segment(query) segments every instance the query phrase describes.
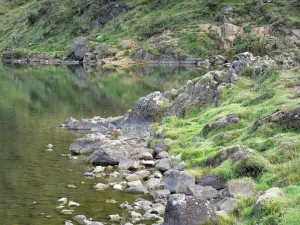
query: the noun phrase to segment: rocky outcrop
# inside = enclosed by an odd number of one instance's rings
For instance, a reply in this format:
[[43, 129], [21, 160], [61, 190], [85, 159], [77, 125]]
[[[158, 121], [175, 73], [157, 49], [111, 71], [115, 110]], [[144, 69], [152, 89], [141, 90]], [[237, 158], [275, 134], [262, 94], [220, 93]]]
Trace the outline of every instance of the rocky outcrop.
[[162, 93], [158, 92], [154, 92], [145, 97], [140, 98], [130, 113], [128, 118], [127, 121], [132, 122], [130, 121], [143, 122], [153, 122], [157, 120], [163, 116], [169, 105], [169, 100], [164, 97]]
[[176, 97], [174, 101], [168, 109], [167, 114], [176, 116], [181, 117], [185, 116], [185, 111], [187, 107], [191, 107], [200, 108], [208, 104], [215, 103], [217, 99], [218, 93], [217, 88], [221, 81], [223, 76], [224, 76], [223, 72], [218, 71], [214, 71], [206, 74], [202, 77], [192, 81], [188, 81], [186, 85], [182, 87], [181, 93]]
[[225, 117], [218, 120], [217, 120], [211, 124], [206, 124], [203, 129], [202, 131], [204, 135], [207, 135], [210, 131], [225, 128], [231, 125], [232, 124], [236, 124], [240, 121], [238, 116], [233, 114], [230, 114]]
[[299, 130], [300, 128], [300, 108], [296, 108], [288, 111], [282, 109], [278, 109], [275, 111], [270, 115], [264, 117], [256, 121], [252, 127], [252, 131], [256, 131], [261, 125], [271, 123], [275, 123], [280, 125], [284, 128], [288, 130]]
[[79, 60], [83, 60], [85, 56], [86, 53], [90, 51], [89, 42], [89, 40], [87, 38], [83, 37], [79, 37], [75, 39], [74, 40], [72, 46], [72, 51], [75, 58]]
[[163, 225], [198, 225], [205, 224], [210, 222], [215, 223], [215, 217], [214, 208], [208, 203], [206, 199], [199, 197], [191, 196], [187, 196], [183, 194], [175, 194], [170, 196], [168, 200], [164, 218], [164, 222]]

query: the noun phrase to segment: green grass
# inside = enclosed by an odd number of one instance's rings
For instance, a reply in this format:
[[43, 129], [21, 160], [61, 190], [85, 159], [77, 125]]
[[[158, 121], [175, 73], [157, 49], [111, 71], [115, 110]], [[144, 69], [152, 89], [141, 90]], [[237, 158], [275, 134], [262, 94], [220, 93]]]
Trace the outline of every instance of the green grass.
[[[291, 93], [295, 93], [300, 84], [299, 79], [300, 72], [299, 68], [286, 71], [276, 69], [272, 70], [267, 77], [254, 78], [247, 76], [242, 76], [239, 83], [230, 88], [222, 90], [220, 107], [211, 106], [198, 110], [194, 109], [189, 110], [185, 118], [167, 117], [159, 124], [153, 126], [157, 134], [168, 141], [171, 154], [182, 154], [182, 158], [188, 165], [187, 171], [197, 176], [207, 175], [212, 173], [229, 179], [251, 178], [256, 185], [257, 189], [265, 190], [271, 187], [277, 187], [286, 188], [291, 187], [300, 188], [300, 136], [299, 132], [285, 129], [279, 125], [272, 123], [261, 125], [254, 133], [251, 129], [256, 120], [270, 114], [279, 107], [289, 110], [298, 107], [300, 102], [300, 98], [290, 98]], [[241, 224], [292, 224], [293, 216], [298, 213], [299, 206], [295, 203], [287, 204], [295, 200], [287, 195], [278, 203], [273, 203], [262, 212], [256, 213], [252, 205], [245, 206], [240, 216]], [[252, 149], [255, 153], [247, 156], [236, 164], [229, 158], [212, 168], [207, 161], [216, 158], [229, 147], [238, 145]], [[240, 123], [232, 125], [226, 128], [211, 131], [205, 137], [201, 131], [205, 125], [223, 117], [229, 114], [236, 114], [240, 119]], [[293, 85], [289, 84], [290, 80], [294, 81]]]

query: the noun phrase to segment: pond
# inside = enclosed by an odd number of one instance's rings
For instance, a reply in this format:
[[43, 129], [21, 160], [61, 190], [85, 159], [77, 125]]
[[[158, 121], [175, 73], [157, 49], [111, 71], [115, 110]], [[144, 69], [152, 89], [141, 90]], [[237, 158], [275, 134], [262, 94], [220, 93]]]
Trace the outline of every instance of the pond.
[[[136, 197], [111, 189], [99, 192], [92, 188], [96, 183], [105, 182], [101, 178], [89, 179], [84, 178], [83, 173], [92, 169], [89, 165], [63, 157], [62, 154], [68, 154], [70, 145], [80, 134], [57, 127], [69, 116], [79, 119], [97, 116], [106, 117], [124, 114], [132, 107], [137, 99], [154, 91], [162, 91], [177, 88], [187, 80], [203, 74], [203, 70], [189, 68], [167, 67], [148, 67], [142, 66], [125, 69], [113, 67], [109, 68], [86, 68], [79, 66], [38, 66], [32, 67], [22, 66], [0, 65], [0, 216], [1, 224], [6, 225], [16, 224], [21, 225], [64, 224], [64, 221], [69, 220], [75, 215], [81, 214], [102, 222], [107, 222], [107, 216], [111, 214], [122, 213], [118, 205], [126, 200], [130, 202]], [[57, 199], [64, 197], [81, 204], [72, 215], [63, 215], [57, 208]], [[106, 203], [107, 198], [117, 200], [116, 204]], [[48, 151], [46, 147], [50, 142], [53, 146], [53, 151]], [[77, 185], [76, 189], [67, 188], [68, 184]]]

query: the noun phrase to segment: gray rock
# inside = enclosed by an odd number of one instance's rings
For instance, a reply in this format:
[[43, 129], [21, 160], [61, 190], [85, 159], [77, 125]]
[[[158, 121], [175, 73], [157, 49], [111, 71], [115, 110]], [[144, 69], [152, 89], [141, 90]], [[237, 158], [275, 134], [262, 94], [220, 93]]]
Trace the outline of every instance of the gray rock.
[[156, 154], [160, 154], [159, 153], [164, 151], [166, 152], [168, 151], [168, 147], [164, 140], [162, 140], [154, 147], [154, 151]]
[[156, 165], [155, 168], [157, 170], [162, 171], [160, 172], [165, 172], [171, 169], [171, 164], [169, 159], [167, 158], [163, 158], [165, 159], [158, 160]]
[[168, 158], [169, 156], [168, 152], [164, 151], [160, 152], [156, 157], [156, 159], [159, 159]]
[[155, 189], [161, 186], [161, 180], [156, 178], [150, 178], [147, 183], [146, 186], [148, 189]]
[[210, 206], [209, 202], [203, 198], [192, 196], [187, 196], [183, 194], [174, 194], [169, 197], [167, 204], [164, 217], [164, 221], [163, 225], [199, 225], [209, 223], [207, 222], [215, 223], [215, 215], [214, 210], [212, 206]]
[[167, 109], [167, 107], [169, 104], [169, 100], [163, 97], [163, 94], [159, 92], [155, 92], [139, 99], [129, 115], [127, 121], [142, 122], [152, 122], [157, 120], [161, 118], [164, 113]]
[[201, 193], [203, 198], [208, 199], [206, 200], [211, 200], [216, 198], [220, 196], [219, 195], [218, 191], [210, 186], [207, 186], [203, 188]]
[[152, 154], [148, 152], [144, 152], [144, 154], [143, 152], [139, 158], [141, 160], [153, 160], [153, 155]]
[[179, 171], [175, 170], [170, 170], [172, 171], [167, 171], [169, 172], [165, 175], [167, 176], [165, 182], [165, 189], [169, 189], [171, 193], [180, 193], [191, 194], [190, 189], [190, 188], [195, 186], [195, 178], [191, 175], [184, 172]]
[[96, 175], [92, 172], [85, 172], [84, 175], [86, 177], [94, 177]]
[[142, 210], [146, 211], [152, 208], [153, 203], [150, 201], [142, 199], [137, 199], [132, 205], [133, 207], [137, 207]]
[[72, 51], [76, 59], [80, 60], [84, 60], [83, 59], [86, 53], [90, 51], [89, 42], [87, 38], [83, 37], [79, 37], [75, 39], [74, 40], [72, 46]]
[[129, 182], [136, 181], [141, 179], [141, 177], [135, 174], [131, 174], [129, 175], [125, 178], [127, 182]]
[[217, 203], [216, 206], [217, 210], [225, 211], [227, 213], [231, 213], [235, 211], [237, 209], [238, 205], [238, 200], [234, 199], [235, 198], [230, 198], [226, 197], [226, 198]]
[[226, 187], [226, 179], [223, 178], [218, 176], [212, 175], [208, 175], [200, 178], [196, 178], [196, 184], [206, 187], [204, 186], [210, 186], [218, 190], [222, 189]]
[[206, 124], [203, 129], [202, 131], [206, 136], [210, 131], [214, 130], [217, 130], [223, 128], [225, 128], [232, 124], [236, 124], [239, 123], [239, 117], [233, 114], [229, 114], [229, 115], [216, 121], [211, 124]]
[[148, 192], [148, 190], [143, 186], [136, 186], [134, 187], [130, 187], [126, 189], [126, 192], [132, 194], [147, 194]]
[[118, 168], [121, 170], [135, 170], [139, 168], [139, 162], [131, 159], [121, 159], [119, 163]]
[[269, 189], [263, 193], [263, 194], [258, 197], [256, 204], [256, 206], [260, 207], [269, 204], [271, 201], [276, 200], [282, 198], [284, 195], [284, 191], [280, 188], [276, 187], [272, 187], [274, 188]]
[[186, 164], [183, 162], [178, 163], [175, 167], [174, 165], [173, 170], [175, 170], [184, 171]]
[[153, 198], [153, 199], [157, 199], [166, 198], [171, 194], [170, 190], [166, 189], [162, 190], [156, 190], [152, 192], [151, 193], [151, 194]]
[[71, 189], [73, 189], [77, 188], [75, 185], [69, 184], [66, 186]]
[[236, 198], [239, 197], [246, 197], [248, 196], [253, 197], [255, 194], [255, 188], [252, 182], [240, 180], [233, 180], [228, 183], [228, 188], [229, 192], [232, 196]]
[[122, 217], [121, 218], [119, 214], [114, 214], [116, 215], [109, 215], [108, 217], [110, 221], [115, 222], [121, 221]]
[[150, 176], [150, 172], [146, 170], [140, 170], [142, 171], [138, 171], [133, 174], [136, 175], [141, 179], [145, 179], [149, 177]]

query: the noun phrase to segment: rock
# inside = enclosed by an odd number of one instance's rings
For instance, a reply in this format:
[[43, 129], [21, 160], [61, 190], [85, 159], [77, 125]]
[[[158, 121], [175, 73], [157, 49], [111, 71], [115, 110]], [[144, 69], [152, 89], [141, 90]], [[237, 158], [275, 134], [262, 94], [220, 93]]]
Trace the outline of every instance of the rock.
[[114, 189], [119, 190], [123, 190], [123, 186], [120, 184], [115, 184], [113, 187]]
[[171, 167], [170, 160], [167, 158], [163, 158], [165, 159], [158, 160], [156, 165], [155, 168], [157, 170], [162, 171], [160, 172], [165, 172], [171, 169]]
[[227, 213], [232, 213], [237, 209], [238, 205], [238, 200], [237, 200], [233, 198], [229, 198], [227, 197], [223, 199], [216, 204], [216, 206], [217, 210], [221, 211], [225, 211]]
[[157, 199], [166, 198], [171, 194], [170, 190], [166, 189], [162, 190], [156, 190], [152, 192], [151, 193], [151, 194], [153, 198], [153, 199]]
[[146, 186], [148, 189], [155, 189], [161, 186], [160, 179], [154, 178], [150, 178], [147, 183]]
[[230, 218], [227, 213], [223, 210], [219, 211], [214, 212], [216, 213], [216, 216], [223, 218], [225, 220], [229, 220]]
[[109, 186], [109, 185], [101, 183], [99, 183], [95, 185], [94, 188], [94, 189], [99, 190], [104, 190], [108, 188]]
[[181, 163], [177, 163], [177, 165], [173, 167], [173, 171], [174, 170], [184, 171], [186, 164], [183, 162], [179, 162]]
[[73, 220], [74, 220], [78, 223], [82, 225], [104, 225], [104, 224], [100, 222], [92, 221], [88, 220], [84, 215], [78, 215], [74, 217]]
[[129, 204], [126, 200], [125, 202], [121, 203], [120, 206], [122, 209], [127, 209], [128, 211], [133, 210], [133, 207], [130, 205]]
[[[122, 159], [121, 168], [119, 169], [125, 169], [129, 162], [132, 163], [129, 168], [137, 168], [138, 164], [133, 162], [137, 160], [143, 153], [147, 152], [151, 153], [153, 150], [141, 146], [134, 141], [106, 140], [104, 144], [98, 144], [97, 148], [100, 149], [95, 151], [88, 157], [88, 161], [94, 165], [108, 166], [109, 165], [114, 166], [119, 164]], [[126, 164], [126, 167], [122, 167], [125, 166]]]
[[46, 147], [49, 149], [52, 149], [53, 145], [52, 144], [48, 144]]
[[222, 16], [227, 15], [228, 15], [232, 12], [236, 11], [235, 10], [235, 8], [231, 6], [227, 6], [222, 8], [221, 9], [220, 15]]
[[100, 166], [96, 166], [93, 171], [95, 173], [100, 173], [104, 171], [105, 169], [105, 167]]
[[167, 175], [166, 173], [165, 188], [165, 189], [169, 189], [171, 193], [181, 193], [190, 194], [190, 188], [193, 188], [195, 185], [195, 178], [191, 175], [184, 172], [179, 171], [175, 170], [171, 170], [170, 172], [169, 170]]
[[71, 201], [70, 201], [68, 205], [70, 207], [79, 207], [80, 205], [81, 204]]
[[71, 189], [73, 189], [77, 188], [75, 185], [69, 184], [66, 186]]
[[155, 164], [154, 160], [144, 160], [139, 162], [141, 163], [139, 164], [146, 166], [151, 167], [155, 165]]
[[121, 159], [119, 163], [118, 168], [121, 170], [135, 170], [139, 168], [139, 162], [131, 159]]
[[130, 218], [134, 221], [136, 222], [142, 220], [142, 215], [141, 214], [134, 211], [128, 213], [130, 213]]
[[121, 174], [119, 172], [115, 171], [109, 175], [111, 179], [112, 178], [115, 178], [119, 176]]
[[186, 85], [183, 88], [183, 92], [178, 95], [168, 109], [167, 115], [170, 115], [180, 117], [184, 117], [186, 108], [191, 107], [200, 108], [208, 104], [216, 102], [218, 94], [217, 88], [220, 82], [219, 79], [223, 72], [217, 71], [212, 71], [200, 78], [196, 78], [196, 79], [192, 81], [188, 81]]
[[142, 171], [138, 171], [133, 174], [136, 175], [141, 179], [143, 180], [144, 179], [148, 178], [150, 176], [150, 172], [146, 170], [140, 170]]
[[198, 197], [191, 196], [187, 196], [183, 194], [175, 194], [170, 196], [168, 200], [167, 205], [165, 212], [163, 225], [198, 225], [205, 224], [210, 222], [214, 224], [215, 222], [215, 215], [213, 207], [211, 207], [208, 201], [202, 198]]
[[210, 186], [217, 190], [219, 190], [225, 188], [227, 180], [223, 178], [218, 176], [212, 175], [208, 175], [200, 178], [196, 178], [196, 184], [206, 187], [204, 186]]
[[131, 122], [131, 121], [140, 122], [153, 122], [159, 120], [163, 115], [165, 111], [166, 111], [169, 104], [169, 100], [163, 97], [162, 93], [159, 92], [155, 92], [139, 99], [129, 115], [129, 116], [127, 120]]
[[162, 140], [154, 147], [154, 151], [156, 154], [160, 154], [159, 153], [164, 151], [167, 152], [168, 150], [168, 145], [164, 142], [166, 141]]
[[141, 177], [135, 174], [131, 174], [129, 175], [125, 178], [127, 182], [129, 182], [136, 181], [141, 179]]
[[156, 157], [156, 159], [159, 159], [168, 158], [169, 156], [168, 152], [164, 151], [160, 152]]
[[126, 192], [132, 194], [147, 194], [148, 192], [148, 190], [143, 186], [136, 186], [134, 187], [130, 187], [126, 189]]
[[75, 39], [74, 40], [72, 46], [72, 51], [76, 59], [80, 60], [84, 60], [83, 59], [86, 53], [90, 51], [89, 42], [87, 38], [83, 37], [79, 37]]
[[142, 186], [143, 185], [141, 181], [139, 180], [135, 181], [129, 182], [127, 184], [128, 187], [133, 187]]
[[150, 201], [142, 199], [138, 198], [140, 199], [138, 199], [131, 205], [134, 207], [136, 207], [140, 209], [141, 210], [147, 211], [148, 210], [152, 208], [153, 203]]
[[204, 187], [201, 191], [201, 196], [206, 199], [209, 200], [215, 199], [215, 198], [219, 197], [219, 195], [218, 191], [210, 186], [208, 186]]
[[67, 215], [71, 215], [74, 211], [75, 210], [69, 209], [63, 209], [61, 212], [62, 214]]
[[144, 152], [144, 154], [143, 152], [139, 158], [141, 160], [153, 160], [153, 158], [152, 154], [148, 152]]
[[66, 222], [65, 220], [65, 225], [73, 225], [73, 223], [71, 221], [67, 220]]
[[122, 217], [118, 216], [120, 215], [118, 214], [114, 215], [109, 215], [108, 217], [110, 221], [115, 222], [121, 221]]
[[58, 203], [64, 205], [67, 203], [67, 198], [60, 198], [59, 200], [58, 198]]
[[154, 175], [154, 179], [155, 178], [161, 179], [163, 175], [162, 176], [161, 172], [157, 171], [155, 171], [153, 177]]
[[108, 200], [110, 199], [108, 199], [104, 202], [114, 204], [117, 202], [113, 199]]
[[228, 183], [228, 188], [229, 192], [234, 198], [241, 197], [250, 197], [248, 196], [253, 197], [255, 194], [255, 188], [252, 182], [240, 180], [233, 180]]
[[148, 210], [148, 213], [159, 215], [163, 215], [165, 211], [165, 208], [167, 208], [163, 205], [159, 203], [156, 203], [152, 205], [152, 209]]
[[275, 111], [270, 115], [262, 118], [256, 121], [252, 128], [252, 131], [256, 131], [258, 128], [260, 126], [264, 124], [271, 123], [275, 123], [279, 124], [285, 128], [286, 129], [292, 130], [296, 130], [296, 131], [300, 130], [300, 107], [298, 108], [296, 108], [289, 111], [281, 110], [283, 109], [278, 109]]
[[233, 114], [230, 114], [225, 117], [218, 120], [211, 124], [206, 124], [203, 129], [202, 131], [204, 135], [207, 135], [210, 131], [225, 128], [231, 125], [231, 124], [235, 124], [239, 123], [239, 117]]
[[106, 143], [107, 139], [103, 134], [89, 134], [82, 138], [76, 139], [71, 145], [69, 149], [72, 154], [86, 154], [94, 152], [98, 147], [99, 146], [103, 145]]
[[85, 172], [84, 175], [86, 177], [94, 177], [96, 175], [92, 172]]
[[263, 193], [263, 194], [259, 196], [256, 202], [256, 206], [260, 207], [268, 204], [272, 201], [275, 200], [282, 198], [284, 195], [284, 191], [281, 189], [277, 187], [272, 187], [274, 188], [269, 189]]

